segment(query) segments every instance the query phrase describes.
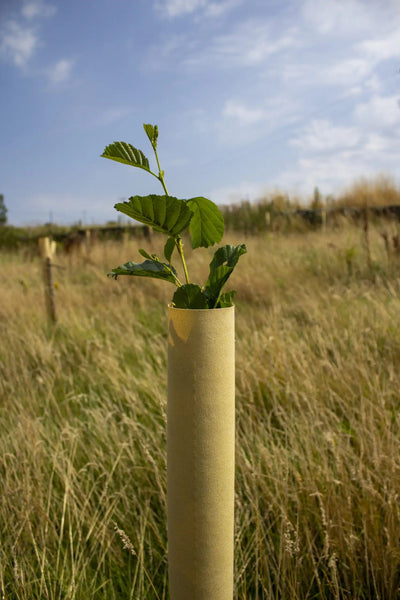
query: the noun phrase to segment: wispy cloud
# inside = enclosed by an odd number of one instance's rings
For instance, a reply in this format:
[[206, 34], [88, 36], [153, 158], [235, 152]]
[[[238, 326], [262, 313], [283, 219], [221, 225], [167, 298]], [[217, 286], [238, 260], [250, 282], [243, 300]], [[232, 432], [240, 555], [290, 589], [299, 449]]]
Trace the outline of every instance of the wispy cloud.
[[400, 110], [397, 96], [384, 96], [374, 95], [366, 101], [355, 106], [349, 117], [351, 121], [350, 125], [339, 124], [330, 119], [315, 119], [305, 128], [297, 133], [290, 142], [291, 146], [299, 149], [300, 155], [296, 165], [280, 175], [280, 180], [300, 189], [305, 189], [317, 184], [323, 187], [326, 193], [334, 191], [338, 184], [345, 185], [363, 175], [376, 175], [382, 172], [396, 172], [400, 157]]
[[291, 129], [295, 124], [298, 118], [295, 104], [291, 98], [278, 93], [274, 98], [269, 98], [251, 102], [240, 97], [228, 99], [223, 105], [219, 114], [215, 115], [215, 121], [207, 124], [217, 133], [217, 140], [221, 146], [230, 148], [248, 146], [277, 136], [286, 138], [285, 128]]
[[367, 101], [356, 106], [354, 112], [354, 116], [357, 122], [367, 129], [375, 131], [387, 128], [395, 135], [400, 134], [400, 115], [399, 96], [395, 95], [387, 96], [374, 95]]
[[299, 133], [291, 140], [290, 144], [301, 149], [302, 151], [311, 152], [331, 152], [335, 150], [341, 150], [355, 147], [359, 144], [361, 137], [361, 133], [356, 127], [350, 126], [351, 127], [335, 125], [328, 120], [320, 119], [314, 119], [304, 131]]
[[380, 61], [392, 58], [398, 58], [399, 54], [399, 35], [400, 17], [395, 24], [392, 30], [382, 35], [369, 36], [368, 39], [362, 41], [357, 44], [356, 49], [369, 60], [375, 64]]
[[277, 35], [273, 32], [267, 22], [261, 23], [257, 23], [252, 20], [238, 26], [230, 35], [221, 35], [215, 39], [212, 50], [217, 56], [228, 60], [237, 65], [255, 65], [263, 62], [270, 57], [284, 50], [298, 45], [298, 40], [293, 29], [292, 31], [281, 32]]
[[49, 17], [53, 16], [56, 12], [56, 8], [54, 5], [48, 4], [40, 0], [25, 0], [21, 12], [23, 17], [30, 20], [35, 18], [42, 17]]
[[60, 59], [50, 66], [44, 66], [38, 67], [33, 61], [39, 49], [45, 45], [41, 35], [41, 26], [43, 19], [49, 18], [55, 15], [56, 11], [55, 6], [42, 0], [24, 0], [21, 9], [7, 20], [0, 31], [0, 58], [27, 72], [29, 67], [30, 74], [44, 76], [53, 87], [70, 81], [74, 64], [74, 60], [67, 58]]
[[220, 0], [216, 1], [206, 0], [158, 0], [155, 7], [164, 15], [171, 18], [180, 17], [194, 13], [200, 13], [207, 17], [217, 17], [229, 11], [242, 2], [244, 0]]
[[284, 31], [275, 32], [267, 20], [257, 20], [250, 19], [236, 25], [227, 33], [216, 34], [208, 41], [206, 45], [202, 44], [193, 47], [185, 57], [183, 61], [185, 65], [191, 68], [198, 66], [210, 66], [222, 68], [257, 67], [264, 67], [268, 60], [274, 56], [278, 55], [289, 49], [300, 46], [295, 27]]
[[165, 0], [159, 1], [156, 5], [159, 10], [166, 15], [170, 17], [176, 17], [192, 13], [207, 4], [207, 0]]
[[52, 66], [47, 70], [47, 74], [50, 84], [56, 85], [67, 82], [71, 77], [72, 70], [74, 65], [74, 61], [69, 59], [61, 59]]
[[43, 0], [25, 0], [20, 10], [19, 14], [15, 13], [14, 15], [4, 22], [3, 26], [0, 30], [0, 58], [20, 68], [24, 68], [32, 58], [38, 49], [42, 44], [40, 38], [38, 27], [38, 22], [41, 18], [50, 17], [55, 14], [56, 9], [53, 5], [45, 3]]
[[264, 113], [262, 109], [256, 108], [250, 108], [241, 103], [237, 102], [233, 100], [228, 100], [223, 108], [222, 114], [224, 118], [225, 117], [231, 118], [237, 121], [240, 125], [244, 125], [251, 124], [258, 122], [264, 118]]
[[394, 173], [398, 172], [397, 166], [400, 160], [400, 143], [388, 145], [385, 140], [373, 135], [368, 135], [357, 147], [329, 153], [322, 157], [317, 153], [302, 156], [293, 167], [281, 171], [276, 180], [277, 184], [287, 189], [292, 188], [304, 193], [311, 191], [316, 184], [324, 194], [334, 193], [340, 188], [363, 176], [375, 176], [381, 173]]
[[243, 0], [227, 0], [223, 1], [222, 0], [214, 2], [208, 2], [205, 8], [204, 12], [205, 16], [210, 17], [218, 17], [226, 13], [227, 13], [240, 4], [242, 4]]
[[33, 28], [21, 24], [13, 20], [9, 20], [4, 26], [0, 34], [0, 57], [22, 69], [26, 65], [40, 45], [39, 39]]
[[365, 30], [369, 28], [371, 21], [371, 12], [366, 2], [361, 2], [358, 0], [325, 0], [322, 2], [319, 0], [307, 0], [303, 3], [302, 10], [302, 16], [305, 24], [314, 29], [318, 34], [323, 35], [334, 33], [337, 37], [348, 34], [354, 35], [355, 32]]

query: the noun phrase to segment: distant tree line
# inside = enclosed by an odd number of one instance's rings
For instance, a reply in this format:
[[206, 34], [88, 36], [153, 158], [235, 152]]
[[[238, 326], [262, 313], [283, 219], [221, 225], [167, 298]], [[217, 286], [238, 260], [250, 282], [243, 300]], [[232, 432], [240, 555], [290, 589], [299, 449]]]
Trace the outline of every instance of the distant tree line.
[[7, 213], [8, 211], [4, 201], [4, 195], [0, 193], [0, 226], [4, 226], [7, 222]]
[[302, 201], [298, 196], [291, 196], [286, 193], [274, 192], [255, 202], [243, 200], [239, 203], [221, 206], [227, 230], [242, 231], [246, 234], [256, 234], [262, 231], [271, 230], [298, 230], [320, 226], [324, 224], [339, 225], [341, 217], [349, 218], [356, 221], [363, 218], [366, 210], [371, 217], [394, 219], [400, 221], [400, 187], [390, 178], [386, 176], [380, 176], [373, 180], [361, 179], [335, 198], [332, 194], [324, 197], [316, 186], [311, 198]]
[[[343, 218], [363, 222], [367, 210], [369, 218], [386, 218], [400, 222], [400, 187], [389, 177], [382, 175], [372, 180], [363, 179], [358, 181], [336, 197], [332, 196], [323, 196], [317, 186], [314, 190], [312, 196], [304, 200], [297, 196], [276, 191], [254, 202], [246, 200], [233, 204], [219, 206], [225, 218], [225, 227], [227, 231], [238, 231], [251, 235], [267, 231], [301, 231], [323, 225], [340, 226], [343, 222]], [[139, 239], [147, 238], [149, 234], [148, 229], [140, 224], [124, 225], [114, 221], [102, 226], [93, 226], [85, 228], [80, 224], [70, 227], [47, 223], [43, 226], [20, 228], [7, 226], [7, 209], [4, 202], [4, 196], [0, 193], [0, 248], [16, 249], [22, 246], [35, 246], [38, 238], [48, 236], [55, 240], [59, 246], [66, 248], [70, 242], [85, 238], [89, 229], [93, 241], [120, 240], [133, 237]]]

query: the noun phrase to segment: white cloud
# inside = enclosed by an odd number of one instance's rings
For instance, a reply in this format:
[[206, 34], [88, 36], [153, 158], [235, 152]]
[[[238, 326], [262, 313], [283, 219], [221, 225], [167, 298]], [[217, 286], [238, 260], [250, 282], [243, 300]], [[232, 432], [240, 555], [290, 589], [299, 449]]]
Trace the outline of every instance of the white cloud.
[[317, 155], [301, 158], [292, 168], [280, 173], [276, 183], [285, 189], [289, 187], [294, 188], [303, 193], [307, 193], [317, 185], [323, 194], [335, 193], [339, 188], [349, 184], [362, 177], [376, 176], [382, 173], [398, 173], [398, 166], [400, 159], [400, 143], [395, 147], [382, 149], [379, 145], [367, 147], [363, 145], [356, 149], [347, 150], [343, 152], [335, 152], [322, 157]]
[[366, 59], [361, 57], [355, 56], [345, 59], [337, 59], [337, 56], [324, 56], [323, 62], [319, 62], [318, 58], [314, 61], [307, 64], [296, 63], [296, 58], [293, 63], [282, 67], [282, 75], [284, 80], [293, 85], [305, 87], [320, 86], [345, 87], [348, 94], [357, 93], [363, 89], [358, 86], [367, 81], [371, 82], [374, 65]]
[[163, 2], [158, 3], [159, 8], [166, 14], [170, 17], [175, 17], [180, 16], [185, 14], [189, 14], [193, 12], [206, 4], [206, 0], [166, 0]]
[[37, 22], [40, 18], [53, 16], [56, 11], [55, 7], [46, 3], [42, 0], [25, 0], [20, 13], [23, 17], [16, 18], [12, 18], [5, 22], [0, 32], [0, 57], [20, 68], [24, 68], [34, 55], [38, 48], [42, 45], [39, 36], [37, 26], [27, 25], [25, 21]]
[[291, 145], [298, 147], [303, 151], [312, 152], [331, 152], [338, 149], [342, 150], [348, 148], [354, 148], [359, 144], [361, 137], [360, 133], [356, 127], [335, 126], [327, 120], [318, 119], [312, 121], [304, 133], [299, 135], [290, 142]]
[[259, 109], [252, 109], [247, 107], [243, 104], [237, 102], [233, 100], [228, 100], [223, 108], [222, 114], [224, 118], [225, 117], [232, 118], [238, 121], [240, 125], [244, 125], [256, 123], [264, 118], [264, 114], [263, 110]]
[[399, 31], [400, 21], [399, 19], [395, 28], [390, 32], [382, 36], [371, 37], [358, 43], [357, 48], [359, 52], [375, 64], [378, 62], [392, 58], [398, 58], [399, 55], [400, 37]]
[[368, 76], [369, 76], [373, 68], [371, 64], [366, 59], [355, 57], [338, 62], [327, 69], [324, 79], [327, 84], [345, 86], [352, 85], [356, 82], [363, 81]]
[[218, 17], [223, 14], [228, 12], [238, 5], [242, 3], [242, 0], [227, 0], [223, 1], [219, 0], [216, 2], [210, 2], [206, 5], [205, 10], [205, 15], [208, 17]]
[[33, 29], [19, 24], [15, 21], [8, 21], [4, 27], [0, 34], [0, 56], [4, 59], [10, 61], [18, 67], [24, 67], [32, 56], [39, 45], [39, 40]]
[[391, 144], [391, 140], [386, 136], [374, 133], [370, 133], [367, 138], [364, 148], [367, 153], [381, 153], [388, 150]]
[[399, 131], [400, 125], [400, 117], [399, 96], [378, 96], [376, 95], [371, 97], [368, 101], [355, 107], [354, 114], [357, 121], [366, 128], [375, 130], [383, 128], [390, 128], [392, 129], [397, 126], [397, 132]]
[[333, 193], [340, 186], [346, 185], [362, 176], [375, 176], [380, 173], [398, 173], [398, 165], [400, 161], [400, 114], [394, 97], [386, 98], [376, 97], [356, 107], [354, 123], [349, 126], [337, 125], [327, 120], [314, 120], [302, 135], [298, 135], [289, 143], [301, 150], [300, 158], [293, 167], [279, 175], [279, 183], [293, 186], [303, 192], [317, 184], [324, 193]]
[[399, 54], [400, 4], [386, 0], [379, 2], [364, 0], [304, 0], [300, 11], [298, 35], [305, 51], [297, 54], [292, 53], [291, 60], [282, 65], [283, 79], [291, 85], [300, 85], [304, 88], [329, 85], [345, 87], [348, 92], [354, 95], [380, 87], [381, 83], [377, 76], [377, 69], [383, 61], [392, 59], [397, 61]]
[[25, 0], [24, 4], [21, 11], [23, 16], [27, 19], [33, 19], [37, 17], [50, 17], [54, 15], [56, 11], [56, 7], [46, 3], [41, 0]]
[[66, 59], [61, 59], [51, 67], [47, 71], [48, 78], [51, 84], [57, 85], [58, 84], [67, 82], [70, 78], [74, 63], [74, 61]]
[[[185, 40], [185, 47], [173, 48], [174, 52], [179, 61], [183, 56], [183, 65], [191, 70], [199, 67], [214, 68], [232, 68], [237, 69], [242, 67], [263, 68], [268, 65], [269, 69], [276, 68], [277, 63], [281, 69], [280, 61], [284, 60], [281, 53], [299, 46], [299, 40], [295, 29], [275, 33], [267, 22], [248, 20], [233, 27], [229, 32], [213, 36], [205, 43], [198, 44], [192, 40]], [[275, 57], [275, 63], [270, 62], [271, 57]]]
[[256, 104], [233, 98], [225, 100], [220, 113], [211, 119], [206, 118], [205, 131], [212, 129], [216, 135], [215, 140], [224, 147], [234, 148], [247, 146], [261, 140], [268, 140], [272, 136], [281, 138], [284, 130], [288, 127], [292, 127], [298, 118], [295, 101], [284, 94], [277, 94], [272, 98], [268, 98]]
[[382, 83], [380, 79], [375, 75], [372, 75], [370, 78], [365, 80], [364, 85], [366, 91], [375, 93], [381, 91], [382, 87]]
[[251, 20], [240, 24], [228, 34], [217, 36], [212, 42], [209, 48], [209, 52], [204, 54], [207, 60], [218, 60], [224, 63], [225, 66], [230, 64], [238, 66], [247, 65], [258, 65], [263, 63], [270, 57], [284, 50], [298, 46], [298, 41], [295, 30], [279, 32], [277, 36], [272, 32], [270, 27], [267, 22], [261, 23]]
[[203, 14], [208, 17], [217, 17], [227, 12], [243, 1], [241, 0], [220, 0], [216, 1], [204, 0], [160, 0], [155, 6], [165, 15], [172, 18], [186, 15], [203, 10]]
[[321, 35], [332, 34], [339, 36], [350, 34], [351, 35], [370, 29], [374, 22], [373, 3], [362, 0], [323, 0], [307, 0], [303, 3], [302, 10], [302, 15], [304, 22]]
[[[285, 189], [291, 188], [303, 194], [308, 193], [317, 185], [323, 194], [334, 193], [340, 187], [348, 184], [365, 174], [371, 172], [366, 167], [365, 161], [360, 157], [355, 156], [349, 153], [339, 154], [335, 153], [321, 159], [317, 156], [304, 158], [300, 159], [294, 167], [286, 171], [281, 172], [277, 179], [277, 184]], [[380, 172], [378, 167], [376, 173]]]

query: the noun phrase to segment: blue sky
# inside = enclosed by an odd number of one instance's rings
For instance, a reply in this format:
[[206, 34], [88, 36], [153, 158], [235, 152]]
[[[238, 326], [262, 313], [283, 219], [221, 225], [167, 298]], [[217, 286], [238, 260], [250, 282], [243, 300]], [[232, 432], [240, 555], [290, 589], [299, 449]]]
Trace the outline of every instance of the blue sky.
[[336, 193], [357, 178], [385, 173], [400, 181], [400, 1], [394, 0], [81, 0], [0, 0], [0, 193], [4, 193], [10, 224], [37, 224], [50, 220], [60, 223], [101, 223], [119, 217], [112, 205], [128, 196], [163, 192], [158, 182], [146, 173], [99, 157], [107, 143], [124, 140], [143, 150], [152, 163], [153, 156], [141, 123], [159, 124], [159, 156], [170, 194], [183, 198], [202, 195], [220, 203], [259, 198], [276, 189], [309, 197], [317, 185], [323, 194]]

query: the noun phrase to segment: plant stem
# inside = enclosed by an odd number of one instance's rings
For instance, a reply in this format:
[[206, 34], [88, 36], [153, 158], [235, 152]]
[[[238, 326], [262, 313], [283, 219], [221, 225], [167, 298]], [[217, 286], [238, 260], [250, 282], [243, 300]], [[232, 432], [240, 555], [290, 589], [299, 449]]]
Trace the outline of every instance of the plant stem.
[[[175, 283], [175, 284], [177, 287], [181, 287], [182, 285], [182, 284], [178, 278], [173, 274], [174, 275]], [[173, 273], [172, 270], [170, 271]]]
[[164, 179], [164, 173], [161, 169], [160, 165], [157, 151], [156, 147], [153, 146], [154, 151], [156, 159], [159, 172], [158, 178], [160, 181], [162, 185], [166, 195], [169, 196], [169, 195]]
[[[186, 281], [186, 283], [190, 283], [189, 276], [183, 251], [183, 245], [181, 236], [180, 235], [176, 238], [175, 242], [178, 253], [181, 259]], [[156, 147], [153, 146], [159, 172], [158, 178], [162, 185], [165, 192], [166, 196], [170, 196], [169, 195], [164, 179], [164, 174], [160, 166], [158, 155]]]
[[176, 240], [176, 247], [179, 254], [180, 255], [183, 267], [186, 281], [187, 284], [190, 283], [188, 272], [184, 256], [183, 249], [183, 245], [181, 236], [178, 236]]

